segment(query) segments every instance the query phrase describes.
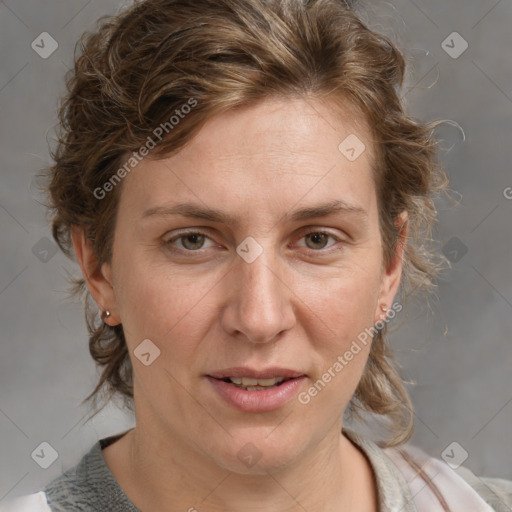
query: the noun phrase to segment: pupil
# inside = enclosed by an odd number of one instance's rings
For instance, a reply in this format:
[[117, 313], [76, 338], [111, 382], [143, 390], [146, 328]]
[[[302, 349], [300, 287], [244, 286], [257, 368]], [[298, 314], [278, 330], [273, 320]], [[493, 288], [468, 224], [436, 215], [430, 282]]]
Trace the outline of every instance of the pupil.
[[[190, 240], [193, 239], [192, 244], [193, 246], [197, 245], [201, 246], [203, 241], [204, 236], [199, 234], [190, 234], [186, 236], [185, 235], [184, 240], [188, 243], [184, 245], [187, 245]], [[194, 248], [200, 248], [198, 247], [191, 247]], [[199, 237], [199, 243], [197, 240]]]
[[[324, 243], [326, 241], [327, 235], [323, 233], [315, 233], [310, 235], [311, 239], [312, 239], [314, 244], [320, 243], [322, 242], [318, 239], [324, 239]], [[323, 244], [322, 247], [324, 246]]]

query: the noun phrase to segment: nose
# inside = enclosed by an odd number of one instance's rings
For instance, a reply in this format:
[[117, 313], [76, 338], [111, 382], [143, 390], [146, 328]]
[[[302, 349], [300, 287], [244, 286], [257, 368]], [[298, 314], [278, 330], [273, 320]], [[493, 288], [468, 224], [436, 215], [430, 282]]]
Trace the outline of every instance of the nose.
[[251, 343], [266, 343], [274, 341], [284, 332], [292, 328], [295, 323], [295, 315], [293, 307], [293, 300], [294, 294], [286, 280], [282, 265], [272, 254], [271, 249], [266, 247], [260, 255], [253, 261], [249, 263], [242, 258], [237, 259], [225, 284], [229, 288], [228, 299], [221, 317], [224, 330], [231, 336], [237, 337]]

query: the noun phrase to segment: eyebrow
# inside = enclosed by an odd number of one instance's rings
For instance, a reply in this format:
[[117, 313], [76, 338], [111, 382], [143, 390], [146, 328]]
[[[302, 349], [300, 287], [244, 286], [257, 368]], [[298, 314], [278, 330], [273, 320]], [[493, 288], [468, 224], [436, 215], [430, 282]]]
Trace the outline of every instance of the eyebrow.
[[[179, 203], [168, 207], [166, 206], [159, 206], [148, 209], [142, 215], [142, 219], [153, 216], [170, 216], [175, 215], [206, 220], [214, 222], [219, 222], [229, 226], [235, 225], [240, 222], [240, 217], [231, 215], [227, 213], [212, 208], [189, 203]], [[327, 203], [311, 206], [301, 208], [285, 214], [283, 220], [295, 222], [307, 220], [319, 217], [324, 217], [338, 213], [365, 218], [369, 217], [367, 211], [358, 205], [350, 204], [343, 200], [334, 200]]]

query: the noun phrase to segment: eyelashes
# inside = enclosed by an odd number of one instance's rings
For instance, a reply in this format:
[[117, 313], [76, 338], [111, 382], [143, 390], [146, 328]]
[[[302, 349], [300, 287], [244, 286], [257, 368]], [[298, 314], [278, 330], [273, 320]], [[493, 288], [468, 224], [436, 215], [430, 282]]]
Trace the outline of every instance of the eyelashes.
[[[192, 230], [182, 232], [164, 241], [165, 247], [173, 252], [185, 255], [204, 255], [205, 251], [204, 244], [205, 240], [212, 240], [207, 233], [196, 230]], [[311, 230], [301, 235], [300, 240], [307, 239], [312, 240], [312, 245], [318, 244], [322, 246], [318, 248], [306, 247], [307, 251], [313, 254], [330, 254], [336, 250], [340, 250], [339, 248], [332, 250], [330, 248], [340, 244], [344, 244], [344, 240], [330, 232], [317, 229]], [[329, 239], [335, 240], [336, 244], [327, 245]], [[174, 243], [180, 241], [181, 248]], [[326, 245], [322, 244], [326, 241]]]

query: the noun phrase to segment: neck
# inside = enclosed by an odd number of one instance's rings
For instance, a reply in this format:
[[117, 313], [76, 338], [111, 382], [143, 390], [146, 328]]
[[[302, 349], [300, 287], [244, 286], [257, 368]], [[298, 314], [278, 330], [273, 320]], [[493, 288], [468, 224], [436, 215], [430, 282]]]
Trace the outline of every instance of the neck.
[[169, 503], [173, 504], [172, 512], [181, 511], [235, 512], [241, 510], [249, 511], [284, 512], [301, 510], [324, 512], [347, 510], [374, 512], [378, 510], [376, 486], [370, 464], [364, 455], [348, 438], [341, 434], [341, 425], [337, 425], [317, 444], [292, 463], [281, 468], [256, 474], [239, 474], [218, 466], [215, 462], [166, 432], [162, 435], [139, 424], [111, 447], [118, 445], [116, 452], [104, 450], [105, 459], [126, 494], [140, 510], [169, 511]]

